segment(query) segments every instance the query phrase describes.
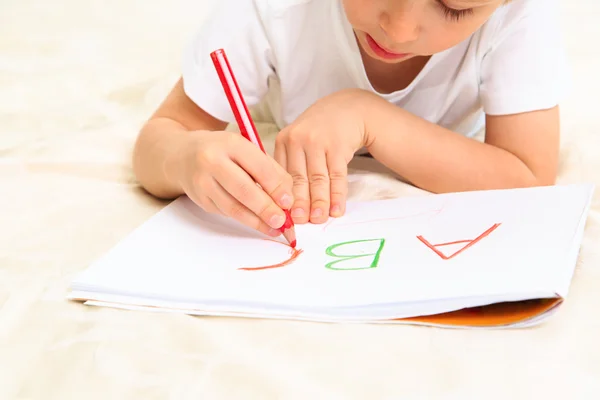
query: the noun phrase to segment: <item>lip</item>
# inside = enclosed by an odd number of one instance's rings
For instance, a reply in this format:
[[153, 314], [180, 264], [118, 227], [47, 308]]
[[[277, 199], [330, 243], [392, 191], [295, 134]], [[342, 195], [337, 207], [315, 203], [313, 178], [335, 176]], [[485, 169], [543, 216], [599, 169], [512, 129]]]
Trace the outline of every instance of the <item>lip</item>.
[[372, 51], [380, 57], [391, 60], [396, 60], [401, 59], [407, 57], [410, 53], [394, 53], [389, 51], [381, 46], [368, 34], [366, 34], [366, 40], [368, 44]]

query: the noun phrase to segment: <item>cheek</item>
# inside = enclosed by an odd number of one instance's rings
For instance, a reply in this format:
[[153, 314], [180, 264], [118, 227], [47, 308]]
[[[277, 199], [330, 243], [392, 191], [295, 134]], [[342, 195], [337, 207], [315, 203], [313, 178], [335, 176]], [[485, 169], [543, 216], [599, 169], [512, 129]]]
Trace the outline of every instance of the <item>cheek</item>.
[[431, 54], [443, 51], [460, 43], [465, 40], [479, 28], [484, 21], [483, 19], [479, 19], [459, 22], [447, 21], [438, 19], [438, 23], [428, 25], [421, 36], [422, 44], [428, 48], [423, 50], [427, 53]]
[[428, 49], [424, 49], [426, 54], [431, 54], [440, 52], [452, 47], [461, 41], [462, 36], [461, 32], [457, 32], [457, 30], [452, 28], [452, 26], [444, 24], [440, 24], [430, 29], [427, 30], [425, 44]]

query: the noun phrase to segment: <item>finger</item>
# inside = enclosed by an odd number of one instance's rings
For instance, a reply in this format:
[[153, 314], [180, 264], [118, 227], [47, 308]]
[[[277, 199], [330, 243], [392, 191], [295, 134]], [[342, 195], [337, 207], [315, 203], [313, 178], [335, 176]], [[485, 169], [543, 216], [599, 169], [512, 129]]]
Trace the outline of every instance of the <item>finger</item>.
[[322, 223], [328, 221], [330, 206], [330, 182], [326, 155], [324, 151], [318, 149], [314, 149], [306, 153], [307, 170], [310, 194], [310, 221], [313, 223]]
[[[272, 228], [276, 229], [280, 228], [284, 225], [286, 217], [284, 212], [262, 188], [258, 186], [254, 180], [238, 165], [232, 162], [226, 164], [214, 172], [214, 177], [217, 183], [234, 199], [240, 204], [253, 213], [261, 220]], [[232, 216], [228, 207], [234, 207], [231, 200], [222, 196], [218, 199], [211, 195], [211, 197], [222, 211], [228, 215]], [[234, 208], [234, 215], [240, 214], [244, 218], [248, 218], [242, 211]], [[217, 200], [227, 201], [226, 210]], [[274, 160], [266, 158], [268, 162], [274, 163]], [[264, 156], [263, 152], [258, 154]]]
[[348, 188], [347, 176], [348, 166], [345, 158], [338, 152], [332, 151], [327, 154], [327, 165], [329, 173], [330, 187], [330, 216], [335, 217], [340, 217], [345, 213]]
[[286, 147], [287, 151], [286, 159], [287, 161], [287, 169], [293, 180], [293, 188], [294, 204], [290, 214], [295, 223], [303, 224], [309, 222], [310, 204], [310, 190], [307, 175], [307, 165], [306, 156], [304, 150], [301, 146], [295, 145], [289, 143]]
[[256, 146], [245, 139], [240, 137], [241, 142], [231, 148], [230, 158], [236, 163], [257, 183], [261, 186], [263, 190], [282, 209], [290, 209], [293, 203], [293, 198], [292, 179], [285, 169], [272, 158], [264, 153]]
[[282, 234], [278, 229], [271, 228], [253, 212], [236, 199], [229, 193], [214, 179], [211, 191], [211, 199], [215, 207], [224, 215], [232, 218], [244, 225], [270, 236], [276, 237]]
[[[281, 169], [287, 170], [286, 147], [284, 141], [278, 138], [278, 140], [276, 140], [274, 152], [274, 157], [275, 161], [283, 168]], [[279, 135], [283, 135], [285, 133], [280, 132]]]

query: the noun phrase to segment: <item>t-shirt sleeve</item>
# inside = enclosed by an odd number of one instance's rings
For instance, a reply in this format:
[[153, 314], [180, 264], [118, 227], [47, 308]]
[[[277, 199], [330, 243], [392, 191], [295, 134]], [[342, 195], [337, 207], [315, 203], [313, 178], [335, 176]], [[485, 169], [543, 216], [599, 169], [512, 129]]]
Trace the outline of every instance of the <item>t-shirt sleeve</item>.
[[480, 93], [483, 110], [486, 114], [495, 115], [513, 114], [552, 108], [559, 104], [568, 87], [568, 69], [561, 36], [558, 0], [527, 0], [508, 4], [502, 19], [495, 28], [489, 49], [482, 59], [480, 75]]
[[224, 49], [245, 101], [249, 107], [258, 104], [267, 91], [269, 77], [274, 71], [269, 43], [266, 36], [262, 19], [255, 0], [221, 0], [193, 37], [184, 50], [182, 65], [182, 75], [184, 91], [189, 98], [202, 109], [216, 118], [231, 123], [235, 120], [211, 58], [210, 53], [218, 49]]

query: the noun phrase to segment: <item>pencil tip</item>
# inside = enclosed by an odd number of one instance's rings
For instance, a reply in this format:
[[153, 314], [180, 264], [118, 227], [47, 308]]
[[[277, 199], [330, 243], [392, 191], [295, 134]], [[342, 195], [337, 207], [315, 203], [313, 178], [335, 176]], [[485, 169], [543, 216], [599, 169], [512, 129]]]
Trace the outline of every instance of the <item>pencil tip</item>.
[[283, 233], [284, 236], [292, 248], [295, 248], [297, 243], [296, 240], [295, 229], [293, 228], [288, 228], [290, 229], [286, 229]]

